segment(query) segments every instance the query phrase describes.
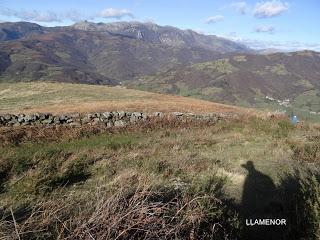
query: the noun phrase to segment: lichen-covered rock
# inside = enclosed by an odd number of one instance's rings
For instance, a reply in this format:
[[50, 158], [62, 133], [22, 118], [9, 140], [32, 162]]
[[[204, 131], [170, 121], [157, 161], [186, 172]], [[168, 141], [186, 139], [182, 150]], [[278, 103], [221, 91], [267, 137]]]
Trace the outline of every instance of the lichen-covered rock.
[[3, 116], [3, 117], [6, 121], [10, 121], [12, 117], [11, 114], [6, 114], [4, 115]]
[[24, 122], [24, 118], [22, 117], [18, 117], [17, 121], [19, 122], [17, 123], [23, 123]]
[[110, 128], [114, 126], [114, 123], [112, 122], [108, 122], [106, 126], [108, 128]]
[[125, 111], [122, 111], [118, 112], [119, 119], [124, 119], [122, 118], [126, 117], [126, 112]]
[[157, 117], [161, 118], [165, 115], [161, 112], [156, 112], [152, 114], [153, 117]]
[[80, 113], [71, 113], [67, 116], [69, 116], [69, 118], [75, 119], [79, 119], [80, 117]]
[[173, 111], [172, 116], [177, 117], [182, 117], [184, 114], [180, 112], [174, 112]]
[[69, 124], [74, 122], [75, 121], [71, 118], [70, 118], [66, 120], [66, 124], [67, 122]]
[[53, 123], [56, 124], [60, 124], [60, 117], [56, 116], [53, 118]]
[[79, 122], [73, 122], [69, 124], [70, 126], [77, 127], [81, 126], [81, 123]]
[[133, 112], [132, 115], [133, 116], [137, 117], [140, 118], [138, 117], [142, 118], [142, 113], [140, 112]]
[[128, 124], [124, 121], [122, 120], [118, 120], [114, 122], [114, 126], [117, 127], [122, 127], [127, 125]]
[[114, 116], [113, 115], [111, 112], [105, 112], [103, 113], [102, 114], [102, 115], [104, 118], [109, 120], [110, 119]]
[[33, 117], [29, 115], [27, 115], [24, 117], [24, 121], [28, 123], [33, 122], [36, 120], [34, 119], [33, 118]]

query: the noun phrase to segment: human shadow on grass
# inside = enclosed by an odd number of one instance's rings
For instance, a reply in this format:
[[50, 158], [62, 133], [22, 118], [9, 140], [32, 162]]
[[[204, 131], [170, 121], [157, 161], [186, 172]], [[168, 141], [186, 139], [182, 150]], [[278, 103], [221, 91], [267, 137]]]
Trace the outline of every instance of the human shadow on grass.
[[[244, 184], [242, 199], [241, 203], [239, 207], [239, 211], [243, 225], [243, 231], [241, 239], [266, 239], [270, 240], [274, 239], [278, 240], [285, 239], [295, 240], [296, 239], [320, 239], [320, 175], [318, 171], [311, 171], [306, 168], [300, 168], [293, 173], [289, 173], [281, 177], [277, 187], [272, 179], [255, 168], [253, 162], [249, 161], [241, 166], [248, 171]], [[285, 219], [286, 224], [276, 225], [262, 225], [254, 224], [256, 219]]]
[[285, 219], [284, 212], [283, 202], [281, 202], [277, 187], [276, 186], [271, 178], [256, 169], [252, 161], [249, 161], [241, 166], [249, 172], [244, 183], [240, 212], [244, 224], [243, 235], [244, 239], [286, 239], [282, 237], [286, 231], [286, 225], [276, 226], [255, 224], [255, 220], [272, 219]]

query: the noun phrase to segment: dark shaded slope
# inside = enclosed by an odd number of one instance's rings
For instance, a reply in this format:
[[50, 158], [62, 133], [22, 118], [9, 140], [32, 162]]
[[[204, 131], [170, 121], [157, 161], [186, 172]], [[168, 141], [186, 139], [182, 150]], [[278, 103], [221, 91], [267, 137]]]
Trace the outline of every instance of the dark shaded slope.
[[3, 52], [3, 56], [9, 56], [9, 64], [2, 70], [0, 79], [10, 81], [30, 81], [34, 80], [55, 81], [83, 83], [98, 84], [117, 84], [117, 81], [97, 73], [95, 67], [89, 62], [85, 53], [76, 46], [77, 39], [81, 38], [81, 34], [69, 33], [47, 33], [46, 34], [16, 41], [2, 42], [0, 45], [1, 52]]
[[10, 22], [6, 22], [4, 23], [0, 23], [0, 41], [5, 41], [14, 40], [18, 39], [35, 35], [44, 34], [45, 30], [45, 28], [33, 23], [23, 22], [12, 23]]

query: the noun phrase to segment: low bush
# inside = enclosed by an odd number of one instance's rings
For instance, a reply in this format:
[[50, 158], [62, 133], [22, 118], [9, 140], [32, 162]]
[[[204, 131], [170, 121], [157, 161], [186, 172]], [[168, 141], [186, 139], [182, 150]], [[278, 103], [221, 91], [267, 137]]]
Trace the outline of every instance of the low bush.
[[308, 172], [297, 171], [294, 175], [290, 175], [282, 179], [280, 186], [281, 191], [282, 190], [284, 202], [286, 203], [285, 207], [285, 211], [288, 221], [287, 239], [308, 239], [313, 240], [320, 239], [320, 176], [317, 174], [307, 171]]
[[293, 152], [293, 159], [296, 160], [308, 162], [320, 162], [320, 139], [316, 137], [312, 138], [311, 137], [308, 141], [300, 142], [292, 142], [290, 146]]
[[278, 127], [276, 131], [276, 137], [280, 138], [284, 138], [288, 137], [289, 133], [294, 129], [294, 126], [288, 121], [290, 120], [282, 120], [278, 122]]

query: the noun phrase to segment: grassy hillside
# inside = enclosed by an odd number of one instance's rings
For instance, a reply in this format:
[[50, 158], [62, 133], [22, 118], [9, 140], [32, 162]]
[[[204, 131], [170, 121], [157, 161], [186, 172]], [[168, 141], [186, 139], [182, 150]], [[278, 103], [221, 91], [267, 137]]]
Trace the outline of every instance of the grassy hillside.
[[[318, 79], [320, 78], [320, 53], [309, 51], [289, 53], [278, 53], [267, 55], [261, 55], [243, 54], [231, 55], [219, 60], [195, 64], [188, 66], [184, 66], [161, 72], [155, 75], [142, 77], [134, 81], [125, 82], [129, 87], [151, 91], [174, 94], [182, 96], [189, 96], [202, 99], [248, 107], [249, 106], [264, 109], [269, 109], [285, 111], [290, 114], [292, 111], [304, 119], [320, 121], [320, 87]], [[287, 99], [289, 100], [288, 104], [283, 101]], [[267, 99], [266, 97], [272, 98], [273, 100]]]
[[[69, 126], [0, 128], [0, 238], [11, 239], [213, 239], [319, 239], [320, 235], [320, 147], [320, 125], [305, 123], [294, 128], [286, 119], [259, 118], [255, 111], [191, 98], [153, 93], [123, 88], [91, 85], [32, 82], [28, 83], [0, 83], [0, 112], [33, 112], [37, 111], [52, 112], [128, 110], [155, 111], [230, 112], [242, 113], [237, 118], [222, 120], [213, 125], [209, 123], [187, 122], [164, 119], [157, 122], [146, 122], [125, 128], [109, 129], [99, 126], [73, 127]], [[247, 227], [244, 221], [249, 218], [277, 218], [286, 219], [287, 225], [283, 227]]]
[[102, 111], [123, 110], [134, 111], [155, 112], [160, 111], [167, 112], [172, 111], [193, 112], [197, 113], [206, 112], [253, 112], [255, 111], [246, 109], [189, 98], [153, 93], [142, 91], [127, 89], [120, 87], [114, 87], [79, 84], [55, 83], [33, 82], [27, 83], [0, 83], [0, 112], [5, 113], [10, 112], [15, 113], [24, 112], [22, 113], [47, 112], [57, 113], [70, 112], [85, 112]]
[[[320, 203], [319, 165], [320, 157], [319, 145], [320, 127], [315, 125], [307, 125], [294, 129], [288, 122], [281, 120], [264, 120], [257, 118], [244, 118], [226, 122], [221, 122], [214, 126], [176, 124], [168, 122], [159, 125], [107, 133], [85, 136], [80, 130], [77, 137], [73, 128], [28, 130], [29, 140], [18, 145], [11, 145], [15, 138], [21, 138], [21, 133], [4, 130], [1, 134], [2, 138], [8, 137], [7, 144], [0, 147], [0, 187], [0, 213], [2, 217], [0, 221], [0, 237], [28, 239], [63, 239], [68, 237], [74, 239], [129, 239], [130, 237], [152, 239], [156, 238], [171, 239], [284, 239], [318, 239], [320, 235], [319, 215]], [[245, 227], [245, 217], [286, 218], [288, 225], [280, 228], [269, 227], [249, 228]], [[36, 138], [47, 134], [60, 136], [55, 140]], [[74, 141], [64, 137], [74, 134]]]

